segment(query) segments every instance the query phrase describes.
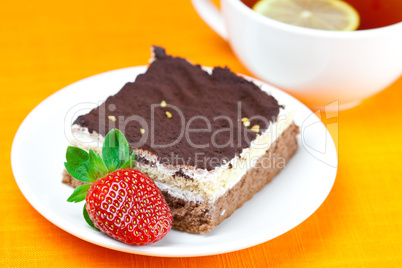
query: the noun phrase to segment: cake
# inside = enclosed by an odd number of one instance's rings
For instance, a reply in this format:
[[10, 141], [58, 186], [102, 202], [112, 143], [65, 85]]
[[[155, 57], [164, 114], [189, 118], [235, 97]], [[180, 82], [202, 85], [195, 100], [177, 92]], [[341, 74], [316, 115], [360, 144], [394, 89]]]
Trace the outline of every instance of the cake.
[[[228, 68], [215, 67], [210, 72], [206, 71], [199, 65], [194, 65], [185, 59], [168, 55], [163, 47], [152, 47], [153, 58], [146, 72], [137, 76], [134, 82], [127, 82], [118, 93], [107, 98], [105, 102], [85, 115], [79, 116], [72, 125], [73, 145], [86, 150], [91, 149], [100, 154], [105, 135], [112, 129], [117, 128], [123, 132], [136, 156], [134, 168], [150, 176], [161, 190], [173, 214], [173, 228], [193, 233], [206, 233], [212, 230], [241, 206], [275, 177], [286, 165], [297, 150], [297, 135], [299, 131], [293, 120], [293, 112], [286, 104], [280, 103], [272, 96], [261, 90], [259, 86], [231, 72]], [[76, 187], [81, 184], [64, 171], [63, 176], [63, 183]]]

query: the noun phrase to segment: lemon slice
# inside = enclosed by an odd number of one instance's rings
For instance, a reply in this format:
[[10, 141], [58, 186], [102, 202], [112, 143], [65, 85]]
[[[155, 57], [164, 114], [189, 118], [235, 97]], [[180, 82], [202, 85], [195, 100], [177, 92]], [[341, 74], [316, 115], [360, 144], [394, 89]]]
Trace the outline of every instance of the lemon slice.
[[355, 30], [359, 27], [360, 19], [358, 12], [346, 2], [339, 0], [261, 0], [253, 6], [253, 10], [265, 16], [285, 23], [303, 27], [325, 30], [344, 31], [350, 31]]

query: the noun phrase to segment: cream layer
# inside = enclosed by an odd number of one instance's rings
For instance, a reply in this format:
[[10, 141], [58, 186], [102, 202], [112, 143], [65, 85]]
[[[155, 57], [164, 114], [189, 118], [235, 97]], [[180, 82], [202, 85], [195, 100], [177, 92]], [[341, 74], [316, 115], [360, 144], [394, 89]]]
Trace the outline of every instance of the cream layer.
[[[134, 168], [150, 176], [161, 190], [166, 190], [173, 196], [189, 201], [197, 201], [201, 202], [207, 200], [214, 201], [235, 185], [249, 169], [253, 168], [260, 157], [265, 154], [273, 142], [290, 126], [293, 121], [293, 112], [286, 107], [281, 109], [276, 122], [270, 124], [269, 128], [265, 130], [252, 141], [250, 147], [243, 149], [240, 155], [236, 156], [225, 164], [209, 171], [205, 169], [196, 168], [192, 166], [181, 165], [175, 166], [160, 163], [155, 155], [147, 151], [133, 148], [137, 155], [146, 160], [152, 163], [152, 166], [136, 160]], [[88, 129], [77, 125], [73, 125], [70, 142], [75, 146], [87, 150], [91, 149], [100, 154], [104, 137], [95, 132], [89, 133]], [[190, 178], [186, 178], [177, 174], [179, 171]]]

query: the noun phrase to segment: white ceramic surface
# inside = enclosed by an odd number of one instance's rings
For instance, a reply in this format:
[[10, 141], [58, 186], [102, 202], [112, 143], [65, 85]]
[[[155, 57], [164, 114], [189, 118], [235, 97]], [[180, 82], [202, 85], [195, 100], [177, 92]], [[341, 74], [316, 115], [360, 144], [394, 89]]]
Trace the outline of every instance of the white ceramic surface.
[[131, 246], [124, 244], [90, 228], [82, 217], [82, 203], [69, 203], [65, 201], [72, 192], [72, 188], [61, 183], [62, 172], [66, 149], [69, 143], [64, 133], [71, 125], [71, 114], [88, 112], [81, 107], [88, 107], [106, 99], [110, 95], [115, 93], [128, 81], [133, 81], [137, 75], [146, 71], [146, 65], [112, 71], [90, 77], [70, 85], [50, 96], [35, 108], [22, 123], [14, 139], [11, 156], [12, 167], [17, 184], [26, 198], [37, 211], [50, 221], [62, 229], [82, 239], [107, 248], [132, 253], [157, 256], [202, 256], [229, 252], [253, 246], [270, 240], [290, 230], [308, 218], [324, 201], [332, 188], [337, 170], [337, 155], [333, 141], [324, 125], [308, 108], [289, 95], [269, 85], [256, 81], [263, 88], [285, 103], [292, 105], [296, 112], [295, 121], [301, 128], [299, 139], [300, 148], [284, 170], [267, 186], [214, 230], [206, 235], [191, 234], [173, 230], [162, 240], [152, 245], [144, 246]]
[[229, 42], [233, 50], [242, 63], [256, 76], [287, 91], [308, 105], [321, 108], [334, 101], [339, 101], [339, 109], [346, 109], [354, 106], [364, 99], [382, 90], [399, 78], [402, 73], [402, 22], [382, 28], [347, 32], [318, 30], [299, 27], [279, 22], [263, 16], [250, 9], [239, 0], [221, 0], [221, 14], [210, 0], [192, 0], [193, 5], [202, 19], [221, 36]]

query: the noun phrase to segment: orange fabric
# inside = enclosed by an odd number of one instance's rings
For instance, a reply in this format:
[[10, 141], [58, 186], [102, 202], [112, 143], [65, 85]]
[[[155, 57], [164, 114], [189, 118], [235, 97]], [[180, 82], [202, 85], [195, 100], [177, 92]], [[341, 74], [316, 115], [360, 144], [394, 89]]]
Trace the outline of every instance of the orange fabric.
[[236, 72], [251, 75], [235, 57], [228, 44], [221, 39], [201, 21], [193, 9], [189, 0], [165, 1], [81, 1], [73, 0], [65, 2], [44, 0], [40, 1], [3, 1], [0, 10], [0, 86], [1, 94], [0, 117], [3, 123], [0, 133], [1, 192], [0, 197], [0, 267], [112, 267], [116, 266], [153, 267], [171, 266], [178, 267], [212, 267], [261, 266], [317, 267], [330, 266], [372, 266], [395, 267], [402, 264], [402, 162], [401, 123], [402, 78], [384, 91], [351, 110], [340, 112], [338, 118], [331, 118], [327, 123], [336, 123], [339, 131], [331, 127], [332, 134], [339, 142], [339, 170], [333, 190], [318, 211], [300, 225], [282, 236], [257, 246], [236, 252], [208, 257], [186, 258], [158, 258], [122, 253], [90, 244], [73, 236], [53, 225], [32, 208], [20, 192], [14, 180], [10, 165], [10, 153], [12, 141], [18, 127], [31, 110], [45, 98], [68, 84], [97, 73], [124, 67], [147, 64], [151, 44], [165, 45], [169, 53], [181, 55], [205, 66], [226, 65]]

